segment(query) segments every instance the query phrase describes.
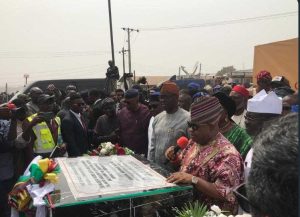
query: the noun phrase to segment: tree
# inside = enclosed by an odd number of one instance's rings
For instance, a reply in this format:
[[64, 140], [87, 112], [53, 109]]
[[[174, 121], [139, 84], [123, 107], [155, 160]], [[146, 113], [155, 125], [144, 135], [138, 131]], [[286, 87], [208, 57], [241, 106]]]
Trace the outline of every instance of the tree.
[[226, 66], [228, 67], [223, 67], [221, 70], [216, 73], [216, 76], [222, 76], [226, 74], [228, 75], [231, 74], [231, 73], [236, 71], [237, 70], [233, 67], [235, 66]]

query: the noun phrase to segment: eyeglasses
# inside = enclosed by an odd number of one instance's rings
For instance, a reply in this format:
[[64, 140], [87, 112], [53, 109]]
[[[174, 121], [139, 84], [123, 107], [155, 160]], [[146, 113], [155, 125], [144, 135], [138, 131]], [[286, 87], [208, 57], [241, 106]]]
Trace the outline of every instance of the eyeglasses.
[[291, 111], [291, 106], [283, 106], [283, 110], [286, 111]]
[[250, 213], [251, 209], [251, 207], [253, 207], [249, 201], [247, 197], [246, 190], [246, 185], [247, 184], [243, 183], [242, 184], [238, 186], [233, 189], [233, 192], [235, 195], [241, 208], [246, 212]]
[[72, 105], [83, 106], [86, 104], [84, 103], [75, 103]]
[[192, 129], [194, 131], [198, 130], [201, 126], [207, 126], [210, 124], [199, 124], [193, 123], [189, 121], [187, 123], [188, 127]]

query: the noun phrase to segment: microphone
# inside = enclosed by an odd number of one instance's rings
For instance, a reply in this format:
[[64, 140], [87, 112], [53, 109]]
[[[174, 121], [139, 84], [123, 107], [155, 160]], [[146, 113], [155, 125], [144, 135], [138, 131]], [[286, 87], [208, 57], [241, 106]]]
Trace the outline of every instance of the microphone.
[[[183, 149], [187, 146], [188, 142], [189, 141], [187, 137], [183, 136], [182, 136], [178, 139], [177, 140], [177, 144], [174, 149], [174, 155], [176, 155], [178, 151]], [[165, 164], [165, 165], [169, 163], [169, 159], [167, 159], [164, 164]]]

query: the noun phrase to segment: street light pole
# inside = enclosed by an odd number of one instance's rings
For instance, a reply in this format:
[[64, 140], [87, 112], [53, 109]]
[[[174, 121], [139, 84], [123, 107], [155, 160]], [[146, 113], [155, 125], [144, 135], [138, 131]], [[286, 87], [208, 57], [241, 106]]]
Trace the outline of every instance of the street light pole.
[[114, 67], [115, 65], [114, 50], [113, 34], [112, 23], [111, 8], [111, 4], [110, 0], [108, 0], [109, 17], [110, 29], [110, 34], [111, 46], [112, 60]]

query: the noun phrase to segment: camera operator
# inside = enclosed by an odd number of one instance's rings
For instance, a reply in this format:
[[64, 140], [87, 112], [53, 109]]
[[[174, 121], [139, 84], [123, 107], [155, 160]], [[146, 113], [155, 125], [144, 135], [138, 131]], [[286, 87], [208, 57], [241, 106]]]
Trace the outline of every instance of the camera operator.
[[61, 132], [61, 123], [60, 118], [55, 116], [53, 110], [55, 103], [54, 97], [46, 94], [41, 94], [38, 98], [37, 103], [39, 108], [39, 112], [27, 117], [22, 126], [23, 130], [22, 136], [24, 140], [28, 142], [25, 151], [26, 155], [25, 160], [25, 167], [29, 164], [35, 156], [39, 155], [43, 157], [50, 157], [52, 151], [58, 151], [61, 156], [65, 153], [65, 145], [63, 142]]
[[[14, 182], [14, 174], [13, 153], [14, 141], [17, 136], [17, 125], [16, 108], [11, 108], [7, 107], [0, 107], [0, 208], [1, 212], [0, 213], [0, 217], [4, 216], [6, 217], [10, 216], [10, 208], [7, 202], [8, 197], [7, 196], [9, 192], [13, 186]], [[15, 106], [12, 103], [11, 105]]]

